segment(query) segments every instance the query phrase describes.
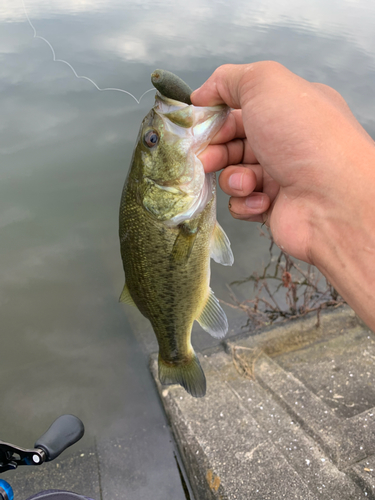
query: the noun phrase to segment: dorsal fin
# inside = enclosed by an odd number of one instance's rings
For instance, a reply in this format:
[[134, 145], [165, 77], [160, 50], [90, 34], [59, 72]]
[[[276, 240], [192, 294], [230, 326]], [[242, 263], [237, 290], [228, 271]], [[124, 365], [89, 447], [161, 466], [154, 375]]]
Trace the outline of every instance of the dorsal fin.
[[215, 227], [212, 237], [210, 251], [210, 256], [218, 263], [229, 266], [233, 265], [234, 259], [233, 254], [230, 245], [229, 239], [224, 231], [217, 221]]
[[223, 338], [226, 334], [228, 330], [228, 323], [227, 318], [225, 313], [221, 307], [218, 300], [215, 296], [213, 292], [210, 287], [208, 297], [204, 308], [197, 320], [202, 328], [208, 332], [212, 336], [216, 338]]

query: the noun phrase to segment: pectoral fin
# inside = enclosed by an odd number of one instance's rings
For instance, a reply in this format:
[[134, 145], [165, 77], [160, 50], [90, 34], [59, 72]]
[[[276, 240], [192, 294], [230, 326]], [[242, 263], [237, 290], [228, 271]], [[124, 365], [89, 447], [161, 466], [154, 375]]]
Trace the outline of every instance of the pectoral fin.
[[119, 302], [121, 302], [129, 305], [136, 306], [130, 294], [127, 284], [125, 283], [124, 287], [119, 299]]
[[190, 226], [189, 223], [184, 223], [179, 226], [179, 231], [174, 244], [171, 255], [173, 260], [178, 263], [186, 264], [189, 258], [193, 248], [196, 238], [198, 232], [198, 228], [196, 224]]
[[207, 301], [205, 306], [203, 310], [197, 320], [202, 328], [206, 331], [212, 336], [216, 338], [223, 338], [226, 334], [228, 330], [228, 322], [225, 313], [221, 307], [218, 300], [215, 296], [213, 291], [209, 288], [209, 293]]
[[212, 237], [210, 251], [210, 256], [218, 263], [229, 266], [233, 265], [234, 259], [233, 254], [230, 245], [229, 239], [224, 231], [221, 227], [217, 221], [215, 227]]

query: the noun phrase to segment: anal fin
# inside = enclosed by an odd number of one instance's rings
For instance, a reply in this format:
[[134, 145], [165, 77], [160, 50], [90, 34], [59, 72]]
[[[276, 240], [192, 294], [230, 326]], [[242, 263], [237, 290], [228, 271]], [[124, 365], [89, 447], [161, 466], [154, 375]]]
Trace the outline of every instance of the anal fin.
[[226, 315], [224, 311], [221, 307], [218, 300], [215, 296], [213, 292], [210, 287], [208, 297], [204, 308], [197, 320], [202, 328], [206, 331], [212, 336], [216, 338], [223, 338], [226, 334], [228, 330], [228, 323]]

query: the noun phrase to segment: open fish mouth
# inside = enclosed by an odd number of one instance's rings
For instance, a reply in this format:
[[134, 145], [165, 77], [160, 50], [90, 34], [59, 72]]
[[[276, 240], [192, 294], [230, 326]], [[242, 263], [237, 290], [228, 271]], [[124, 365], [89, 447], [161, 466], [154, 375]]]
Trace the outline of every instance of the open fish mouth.
[[220, 129], [229, 114], [230, 109], [224, 105], [220, 105], [212, 107], [198, 107], [193, 105], [189, 105], [166, 97], [157, 92], [155, 100], [154, 111], [162, 118], [166, 131], [185, 139], [189, 136], [190, 140], [189, 145], [194, 154], [199, 155], [207, 146], [214, 136]]

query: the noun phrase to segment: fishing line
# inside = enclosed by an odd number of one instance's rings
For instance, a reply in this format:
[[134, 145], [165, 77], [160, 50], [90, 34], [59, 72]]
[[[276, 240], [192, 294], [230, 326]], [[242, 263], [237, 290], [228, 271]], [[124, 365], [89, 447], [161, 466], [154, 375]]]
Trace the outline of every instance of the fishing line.
[[74, 75], [77, 79], [84, 79], [88, 81], [95, 86], [98, 91], [116, 91], [124, 93], [131, 97], [139, 104], [144, 95], [152, 91], [156, 89], [152, 88], [143, 93], [138, 100], [134, 95], [127, 91], [122, 89], [114, 88], [100, 88], [93, 80], [86, 76], [78, 75], [72, 65], [68, 62], [64, 60], [56, 58], [55, 50], [49, 41], [43, 37], [37, 34], [36, 28], [35, 28], [30, 19], [26, 10], [24, 0], [21, 0], [24, 10], [26, 18], [28, 22], [34, 33], [33, 38], [38, 38], [44, 41], [48, 45], [51, 50], [54, 62], [58, 62], [66, 64], [72, 71]]

